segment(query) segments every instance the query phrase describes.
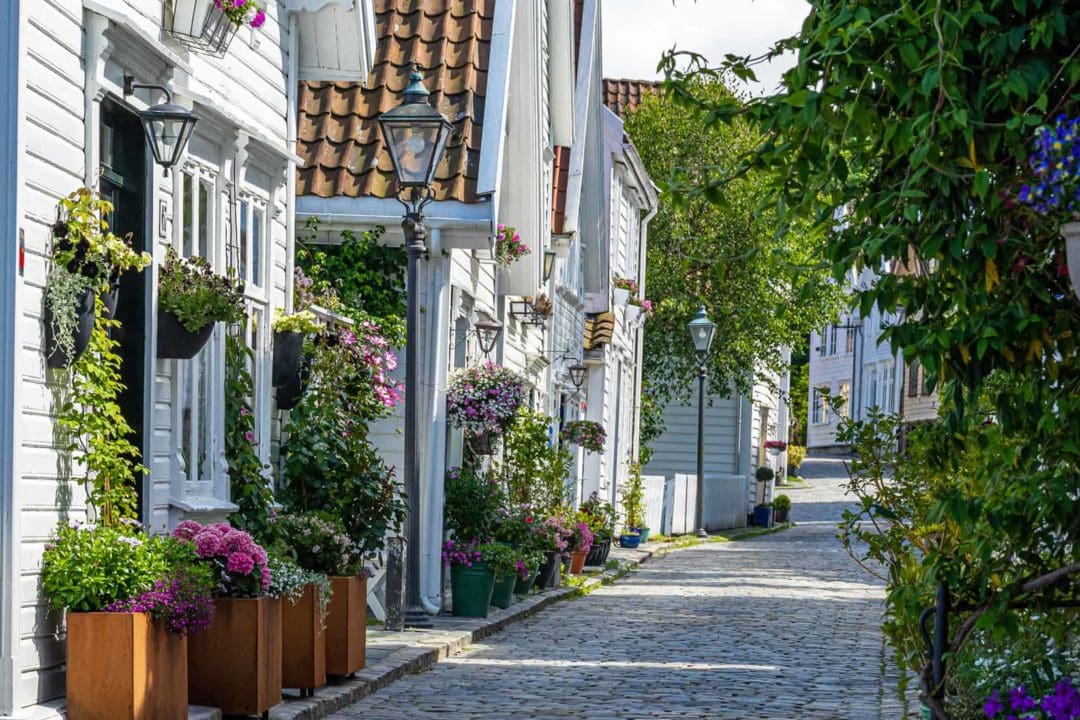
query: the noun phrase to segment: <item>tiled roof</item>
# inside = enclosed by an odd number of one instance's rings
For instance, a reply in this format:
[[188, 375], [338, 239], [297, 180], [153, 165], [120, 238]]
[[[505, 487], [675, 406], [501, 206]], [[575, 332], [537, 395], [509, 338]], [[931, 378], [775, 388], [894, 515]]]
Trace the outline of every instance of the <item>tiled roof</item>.
[[660, 83], [652, 81], [623, 79], [603, 79], [604, 104], [621, 118], [625, 119], [627, 114], [635, 109], [640, 105], [643, 95], [659, 93]]
[[595, 314], [586, 315], [583, 345], [585, 351], [594, 350], [611, 343], [616, 319], [611, 311]]
[[375, 0], [377, 43], [374, 65], [366, 83], [313, 81], [300, 83], [298, 153], [304, 161], [298, 170], [298, 195], [391, 197], [396, 187], [392, 164], [377, 123], [377, 116], [399, 104], [412, 64], [419, 63], [434, 106], [454, 123], [454, 130], [436, 174], [435, 199], [479, 203], [476, 190], [495, 0]]

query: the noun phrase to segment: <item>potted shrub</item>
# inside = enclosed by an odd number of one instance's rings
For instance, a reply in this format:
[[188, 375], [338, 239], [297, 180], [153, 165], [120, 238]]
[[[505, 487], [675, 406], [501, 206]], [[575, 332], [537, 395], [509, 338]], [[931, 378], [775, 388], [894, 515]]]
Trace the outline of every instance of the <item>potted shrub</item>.
[[772, 526], [773, 518], [773, 508], [771, 503], [767, 502], [756, 504], [753, 510], [753, 525], [756, 526], [768, 528]]
[[789, 471], [791, 475], [797, 475], [798, 471], [806, 457], [806, 446], [789, 445], [787, 459]]
[[518, 549], [506, 544], [497, 542], [491, 542], [479, 546], [481, 561], [492, 568], [494, 575], [494, 582], [491, 603], [495, 607], [506, 609], [511, 605], [514, 599], [514, 589], [524, 567], [524, 554]]
[[350, 537], [340, 521], [324, 514], [310, 513], [285, 514], [278, 519], [276, 527], [284, 542], [291, 550], [301, 568], [326, 575], [329, 579], [328, 605], [325, 610], [325, 666], [327, 674], [341, 676], [351, 675], [364, 667], [366, 650], [366, 610], [368, 569], [364, 567], [362, 551]]
[[272, 384], [279, 388], [285, 385], [300, 373], [303, 365], [305, 336], [318, 333], [320, 326], [314, 314], [309, 309], [285, 315], [279, 307], [275, 312], [273, 327], [274, 332], [273, 347]]
[[514, 227], [506, 225], [499, 224], [495, 238], [494, 249], [494, 258], [497, 266], [505, 270], [511, 265], [532, 252], [529, 246], [522, 241], [520, 235]]
[[567, 443], [576, 445], [590, 452], [602, 452], [606, 441], [606, 433], [602, 424], [598, 422], [587, 420], [577, 420], [566, 423], [560, 434], [561, 439]]
[[494, 589], [495, 577], [494, 569], [483, 561], [477, 541], [461, 542], [449, 540], [444, 543], [442, 554], [443, 562], [449, 565], [451, 570], [452, 611], [455, 616], [486, 618]]
[[271, 576], [271, 585], [268, 592], [271, 596], [282, 598], [282, 687], [299, 688], [302, 697], [313, 696], [316, 689], [326, 684], [326, 650], [325, 627], [328, 608], [332, 595], [332, 587], [327, 575], [302, 568], [292, 557], [272, 551], [267, 561]]
[[494, 532], [494, 539], [512, 546], [520, 552], [521, 570], [514, 587], [514, 594], [526, 594], [530, 591], [545, 560], [543, 540], [537, 530], [538, 520], [528, 506], [519, 506], [499, 511]]
[[594, 541], [594, 537], [589, 527], [588, 518], [579, 512], [572, 527], [570, 574], [583, 574], [585, 560]]
[[772, 505], [774, 512], [774, 518], [777, 523], [787, 523], [789, 520], [789, 515], [791, 507], [791, 500], [787, 495], [781, 494], [774, 498]]
[[43, 558], [42, 589], [53, 607], [66, 611], [68, 718], [115, 718], [119, 720], [186, 720], [188, 711], [187, 634], [207, 627], [213, 614], [213, 578], [197, 561], [193, 550], [167, 537], [149, 537], [137, 530], [137, 523], [123, 523], [113, 526], [72, 523], [59, 526], [55, 540], [47, 545]]
[[445, 481], [444, 511], [446, 528], [459, 540], [487, 540], [495, 535], [504, 516], [501, 510], [505, 501], [503, 489], [495, 476], [483, 474], [470, 464], [464, 467], [453, 467], [448, 470]]
[[[630, 463], [628, 467], [628, 481], [621, 491], [621, 497], [626, 525], [631, 533], [637, 533], [640, 537], [638, 543], [647, 542], [649, 530], [651, 529], [645, 526], [644, 503], [644, 486], [640, 463]], [[621, 540], [619, 546], [624, 546]]]
[[585, 561], [585, 566], [601, 566], [606, 562], [610, 549], [617, 520], [615, 511], [611, 504], [600, 500], [597, 492], [593, 492], [581, 506], [581, 510], [586, 518], [594, 537], [594, 541]]
[[280, 702], [282, 683], [282, 606], [280, 598], [270, 597], [272, 579], [266, 551], [255, 542], [249, 534], [222, 523], [204, 526], [186, 519], [173, 531], [173, 536], [192, 545], [197, 556], [211, 569], [216, 583], [214, 619], [207, 630], [190, 638], [188, 657], [189, 698], [192, 703], [220, 708], [224, 714], [259, 715]]
[[236, 279], [223, 277], [214, 273], [208, 261], [200, 257], [182, 258], [170, 247], [159, 273], [157, 355], [158, 359], [192, 359], [208, 340], [217, 321], [238, 322], [245, 314], [243, 283]]
[[454, 426], [462, 429], [471, 450], [478, 455], [487, 455], [493, 451], [493, 441], [504, 433], [513, 422], [515, 414], [525, 397], [524, 384], [519, 376], [507, 368], [488, 362], [481, 365], [456, 371], [450, 378], [447, 391], [447, 417]]
[[616, 276], [612, 280], [613, 290], [614, 306], [626, 306], [631, 296], [636, 296], [639, 291], [637, 283], [632, 279]]

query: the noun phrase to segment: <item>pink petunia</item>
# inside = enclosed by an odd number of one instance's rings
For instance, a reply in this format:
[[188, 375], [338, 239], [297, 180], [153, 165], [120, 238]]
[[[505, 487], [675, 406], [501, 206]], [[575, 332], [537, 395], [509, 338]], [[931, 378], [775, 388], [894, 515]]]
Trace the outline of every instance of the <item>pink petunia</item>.
[[265, 23], [266, 19], [266, 14], [264, 10], [260, 9], [254, 16], [250, 23], [252, 27], [256, 29], [260, 27]]

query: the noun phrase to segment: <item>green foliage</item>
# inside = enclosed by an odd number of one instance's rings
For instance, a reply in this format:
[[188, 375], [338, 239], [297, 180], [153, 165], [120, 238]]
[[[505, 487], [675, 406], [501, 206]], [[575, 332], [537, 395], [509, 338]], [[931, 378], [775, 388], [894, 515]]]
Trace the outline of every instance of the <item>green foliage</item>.
[[791, 506], [791, 500], [786, 494], [780, 494], [775, 497], [772, 502], [772, 507], [778, 511], [790, 510]]
[[447, 529], [452, 531], [456, 540], [463, 543], [475, 540], [485, 541], [493, 536], [499, 523], [501, 509], [505, 504], [506, 499], [497, 477], [483, 472], [474, 466], [452, 467], [446, 475], [444, 509]]
[[71, 390], [65, 397], [56, 421], [66, 434], [68, 452], [76, 453], [82, 462], [89, 503], [95, 509], [98, 521], [113, 526], [125, 518], [137, 518], [137, 496], [135, 486], [137, 479], [147, 469], [140, 464], [140, 451], [128, 440], [133, 431], [120, 409], [117, 399], [125, 388], [120, 374], [121, 359], [117, 352], [119, 344], [111, 335], [121, 324], [108, 316], [101, 298], [95, 296], [95, 324], [87, 349], [71, 366]]
[[406, 257], [403, 247], [379, 244], [383, 229], [368, 231], [358, 235], [349, 231], [342, 231], [339, 244], [317, 245], [313, 242], [318, 231], [318, 219], [311, 218], [305, 228], [307, 241], [298, 243], [297, 263], [314, 283], [313, 289], [318, 295], [332, 289], [351, 317], [353, 310], [378, 319], [403, 318], [405, 314], [404, 274], [406, 266]]
[[645, 522], [644, 510], [644, 485], [641, 473], [641, 463], [630, 463], [628, 467], [628, 478], [620, 493], [625, 525], [627, 529], [641, 528]]
[[108, 282], [120, 273], [130, 270], [142, 271], [151, 261], [149, 254], [134, 252], [128, 238], [121, 238], [110, 232], [106, 219], [113, 211], [113, 205], [98, 194], [96, 190], [84, 187], [77, 189], [58, 203], [64, 217], [52, 227], [56, 238], [52, 255], [55, 266], [64, 268], [70, 273], [82, 275], [95, 280], [98, 288], [103, 290]]
[[480, 557], [483, 562], [491, 566], [494, 571], [497, 580], [517, 573], [517, 563], [523, 560], [523, 552], [505, 544], [493, 542], [479, 545], [477, 549], [480, 553]]
[[326, 513], [309, 512], [282, 515], [276, 519], [275, 528], [280, 541], [302, 569], [331, 576], [345, 576], [357, 574], [362, 568], [363, 562], [362, 550], [349, 537], [341, 520]]
[[248, 404], [254, 396], [253, 380], [250, 371], [255, 356], [244, 340], [243, 323], [230, 330], [226, 337], [225, 368], [225, 455], [228, 466], [232, 500], [240, 509], [230, 517], [231, 524], [250, 533], [257, 541], [268, 545], [274, 541], [274, 526], [272, 522], [274, 495], [269, 478], [269, 467], [261, 462], [257, 450], [255, 431], [255, 417]]
[[101, 525], [83, 525], [74, 522], [57, 526], [56, 539], [46, 546], [42, 569], [42, 590], [54, 608], [75, 611], [100, 611], [114, 602], [127, 599], [152, 588], [156, 581], [167, 577], [182, 568], [191, 575], [209, 582], [208, 572], [201, 571], [196, 560], [194, 547], [167, 536], [149, 537], [137, 530], [135, 524]]
[[[662, 405], [672, 398], [685, 399], [696, 385], [699, 364], [685, 326], [702, 302], [718, 328], [708, 360], [709, 392], [727, 396], [733, 386], [749, 392], [755, 372], [783, 370], [782, 346], [798, 346], [811, 330], [838, 308], [838, 292], [806, 294], [801, 291], [812, 278], [825, 276], [824, 267], [815, 253], [822, 252], [823, 234], [800, 226], [779, 233], [777, 213], [759, 207], [760, 198], [767, 190], [769, 175], [755, 172], [739, 178], [714, 194], [680, 198], [663, 195], [656, 217], [650, 222], [646, 286], [655, 303], [655, 315], [645, 326], [644, 374], [651, 400]], [[742, 121], [723, 126], [709, 126], [707, 116], [681, 105], [670, 97], [648, 95], [626, 121], [627, 134], [632, 138], [650, 175], [660, 181], [678, 169], [699, 178], [714, 166], [735, 168], [741, 155], [753, 149], [762, 139], [751, 124]], [[692, 88], [711, 100], [738, 103], [719, 82], [700, 82]]]
[[608, 502], [600, 500], [598, 493], [594, 491], [580, 506], [580, 510], [591, 531], [598, 541], [612, 537], [617, 523], [617, 513], [614, 507]]
[[234, 324], [244, 318], [243, 281], [214, 274], [210, 263], [203, 257], [180, 258], [171, 246], [166, 252], [166, 258], [159, 271], [159, 303], [162, 310], [172, 313], [189, 332], [195, 332], [213, 322], [222, 321]]
[[764, 465], [757, 468], [755, 472], [755, 477], [757, 481], [762, 483], [772, 481], [775, 476], [775, 472], [769, 467]]
[[[809, 417], [809, 355], [805, 345], [801, 351], [792, 353], [790, 372], [790, 383], [788, 395], [791, 421], [790, 436], [791, 444], [805, 446], [807, 442], [807, 424]], [[789, 464], [794, 467], [798, 465], [791, 462], [791, 453], [789, 448]]]
[[309, 310], [303, 310], [290, 314], [285, 314], [281, 308], [276, 308], [272, 327], [275, 332], [296, 332], [308, 335], [316, 333], [320, 330], [320, 325], [315, 315]]
[[504, 436], [505, 447], [501, 471], [511, 503], [520, 505], [529, 504], [538, 515], [552, 514], [565, 503], [569, 495], [568, 479], [573, 457], [568, 451], [552, 444], [549, 435], [551, 419], [544, 414], [522, 407], [518, 411], [512, 424]]
[[806, 458], [807, 450], [805, 446], [797, 445], [789, 445], [788, 450], [787, 460], [789, 468], [793, 470], [798, 469]]
[[45, 306], [49, 312], [48, 317], [53, 344], [47, 351], [52, 352], [54, 348], [67, 358], [72, 358], [74, 354], [75, 333], [78, 325], [79, 311], [85, 293], [89, 290], [96, 290], [101, 284], [99, 279], [69, 272], [63, 264], [55, 263], [46, 281], [44, 296]]

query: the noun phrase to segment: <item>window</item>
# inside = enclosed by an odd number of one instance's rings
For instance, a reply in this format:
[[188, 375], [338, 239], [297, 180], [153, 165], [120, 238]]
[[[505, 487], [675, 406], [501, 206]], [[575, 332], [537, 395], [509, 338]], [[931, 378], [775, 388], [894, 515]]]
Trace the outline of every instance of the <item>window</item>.
[[853, 353], [855, 350], [855, 346], [856, 330], [851, 321], [849, 319], [849, 327], [846, 328], [845, 353]]
[[814, 336], [818, 341], [817, 349], [819, 356], [824, 357], [826, 354], [826, 339], [824, 331], [821, 335], [814, 334]]
[[843, 400], [843, 404], [839, 411], [840, 416], [846, 418], [851, 417], [850, 404], [851, 387], [849, 382], [842, 382], [839, 386], [838, 394]]
[[832, 325], [831, 328], [829, 348], [829, 355], [833, 355], [837, 354], [837, 341], [838, 329], [836, 325]]
[[885, 413], [890, 413], [894, 411], [894, 399], [895, 369], [893, 364], [889, 363], [882, 368], [880, 388], [881, 396], [879, 405]]
[[811, 406], [812, 415], [811, 420], [812, 424], [824, 424], [828, 422], [827, 411], [826, 413], [827, 403], [827, 393], [825, 388], [813, 388], [813, 400]]
[[907, 397], [914, 398], [920, 394], [920, 380], [919, 365], [917, 361], [912, 361], [908, 367], [907, 390]]
[[878, 375], [878, 371], [876, 367], [867, 369], [867, 376], [866, 385], [867, 391], [866, 396], [867, 408], [878, 406], [878, 394], [879, 390]]
[[244, 340], [252, 351], [251, 372], [254, 397], [249, 400], [255, 419], [255, 434], [261, 459], [269, 462], [270, 409], [266, 400], [271, 392], [269, 381], [271, 356], [270, 351], [270, 322], [268, 285], [265, 281], [267, 256], [267, 198], [245, 191], [236, 205], [238, 236], [229, 254], [233, 268], [244, 284], [248, 309]]

